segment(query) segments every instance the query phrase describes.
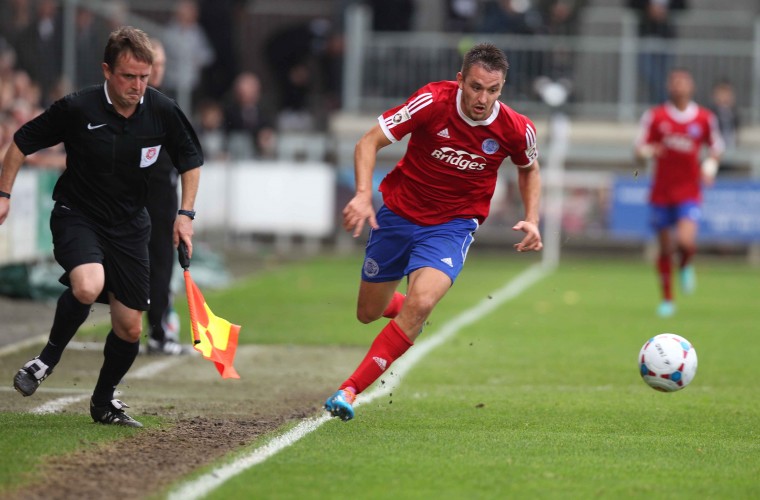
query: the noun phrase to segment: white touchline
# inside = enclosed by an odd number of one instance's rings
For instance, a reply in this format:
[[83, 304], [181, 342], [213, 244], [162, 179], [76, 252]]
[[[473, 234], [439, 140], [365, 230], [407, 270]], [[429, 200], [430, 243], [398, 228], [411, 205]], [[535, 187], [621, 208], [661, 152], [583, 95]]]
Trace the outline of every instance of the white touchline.
[[[182, 361], [178, 357], [174, 356], [163, 359], [150, 362], [135, 370], [127, 375], [127, 379], [148, 379], [153, 377], [159, 373], [172, 367]], [[89, 398], [91, 393], [74, 396], [67, 396], [58, 398], [47, 402], [30, 410], [30, 413], [37, 414], [48, 414], [60, 412], [62, 409], [71, 404], [77, 403]], [[102, 342], [100, 346], [102, 350]]]
[[[547, 274], [550, 269], [537, 264], [532, 266], [475, 306], [465, 311], [448, 322], [442, 329], [420, 341], [392, 366], [393, 375], [387, 383], [368, 392], [358, 396], [355, 407], [372, 401], [389, 393], [400, 384], [403, 377], [423, 358], [432, 350], [450, 339], [463, 328], [477, 321], [504, 303], [510, 301]], [[328, 414], [304, 420], [290, 430], [274, 438], [262, 446], [228, 464], [219, 467], [195, 479], [183, 484], [168, 494], [168, 500], [193, 500], [202, 498], [231, 478], [241, 472], [266, 460], [317, 429], [331, 418]]]

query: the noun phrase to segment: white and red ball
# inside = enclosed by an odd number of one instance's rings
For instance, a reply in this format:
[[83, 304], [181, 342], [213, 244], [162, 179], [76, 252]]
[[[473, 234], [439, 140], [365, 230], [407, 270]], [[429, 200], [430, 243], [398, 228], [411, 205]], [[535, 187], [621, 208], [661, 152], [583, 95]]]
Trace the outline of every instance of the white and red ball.
[[663, 333], [648, 340], [641, 349], [639, 355], [639, 370], [642, 378], [648, 385], [657, 390], [665, 392], [671, 392], [680, 390], [687, 386], [693, 379], [696, 373], [698, 362], [696, 351], [691, 343], [681, 336], [670, 333]]

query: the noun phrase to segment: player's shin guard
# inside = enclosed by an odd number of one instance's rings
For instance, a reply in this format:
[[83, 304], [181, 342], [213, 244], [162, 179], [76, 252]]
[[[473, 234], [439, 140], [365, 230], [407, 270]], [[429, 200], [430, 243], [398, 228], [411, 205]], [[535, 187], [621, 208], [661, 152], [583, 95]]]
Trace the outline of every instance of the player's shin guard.
[[671, 276], [672, 272], [672, 266], [670, 254], [660, 254], [658, 258], [657, 267], [659, 276], [663, 299], [667, 301], [672, 301], [672, 280]]
[[392, 319], [396, 317], [399, 313], [402, 307], [406, 297], [405, 295], [397, 291], [396, 291], [393, 296], [389, 304], [385, 310], [382, 314], [383, 317]]
[[414, 344], [392, 319], [381, 331], [373, 342], [366, 356], [355, 371], [339, 388], [343, 389], [349, 387], [354, 389], [357, 394], [363, 391], [382, 375], [385, 370]]
[[97, 406], [101, 406], [106, 404], [114, 398], [115, 388], [126, 374], [136, 358], [139, 352], [139, 342], [128, 342], [120, 338], [111, 330], [106, 339], [104, 350], [104, 360], [92, 398], [93, 404]]

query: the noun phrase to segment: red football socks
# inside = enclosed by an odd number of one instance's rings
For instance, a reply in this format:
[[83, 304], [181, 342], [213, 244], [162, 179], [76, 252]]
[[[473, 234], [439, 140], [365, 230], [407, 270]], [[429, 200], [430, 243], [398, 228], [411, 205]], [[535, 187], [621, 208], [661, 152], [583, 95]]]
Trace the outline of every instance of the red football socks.
[[381, 316], [392, 319], [396, 317], [399, 313], [403, 305], [405, 299], [405, 295], [397, 291], [396, 291], [393, 296], [388, 306]]
[[671, 269], [672, 267], [670, 255], [660, 254], [657, 265], [663, 297], [664, 300], [668, 301], [672, 301]]
[[367, 354], [353, 374], [341, 385], [339, 389], [353, 388], [357, 394], [362, 392], [381, 376], [384, 371], [398, 358], [402, 355], [414, 344], [392, 319], [381, 331], [373, 342]]
[[679, 268], [682, 269], [688, 265], [691, 261], [695, 253], [695, 248], [680, 247], [679, 249], [680, 257]]

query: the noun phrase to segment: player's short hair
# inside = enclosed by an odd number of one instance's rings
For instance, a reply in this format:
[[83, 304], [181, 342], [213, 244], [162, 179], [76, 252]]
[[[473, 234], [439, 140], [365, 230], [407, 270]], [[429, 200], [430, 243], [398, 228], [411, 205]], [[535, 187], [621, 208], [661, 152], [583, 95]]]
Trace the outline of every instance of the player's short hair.
[[111, 32], [105, 48], [103, 60], [111, 69], [122, 54], [129, 51], [135, 59], [149, 64], [153, 64], [153, 49], [148, 35], [143, 31], [137, 28], [130, 26], [123, 26]]
[[506, 78], [509, 65], [506, 56], [503, 51], [494, 45], [489, 43], [480, 43], [471, 48], [464, 56], [461, 72], [466, 77], [471, 67], [475, 65], [480, 65], [489, 72], [500, 71]]

